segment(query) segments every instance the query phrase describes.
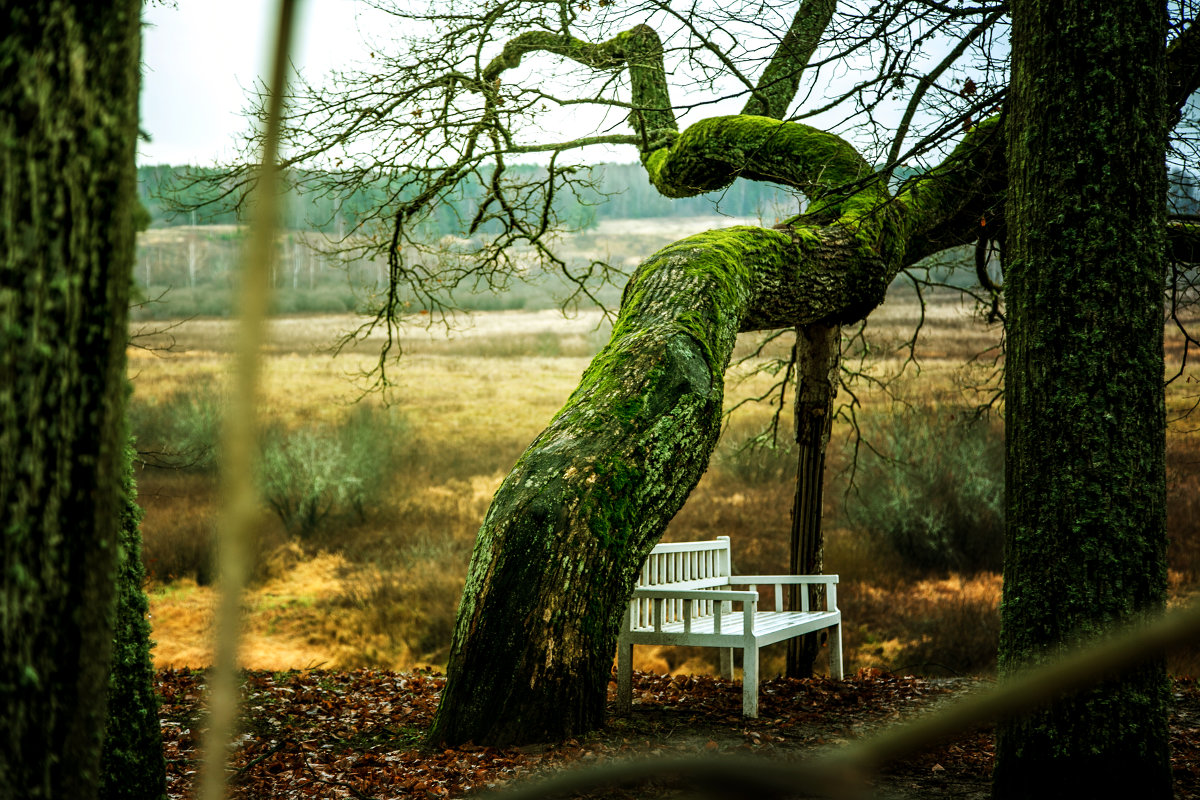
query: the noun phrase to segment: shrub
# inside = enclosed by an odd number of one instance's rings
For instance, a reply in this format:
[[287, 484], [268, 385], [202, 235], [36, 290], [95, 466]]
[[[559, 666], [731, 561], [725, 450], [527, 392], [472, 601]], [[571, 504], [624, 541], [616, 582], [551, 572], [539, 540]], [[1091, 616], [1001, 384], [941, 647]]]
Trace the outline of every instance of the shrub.
[[134, 436], [137, 452], [135, 459], [149, 466], [202, 471], [212, 471], [216, 465], [217, 444], [220, 436], [221, 402], [217, 393], [202, 383], [196, 390], [171, 394], [161, 401], [144, 399], [135, 393], [128, 407], [129, 426]]
[[897, 672], [929, 675], [946, 674], [958, 675], [994, 672], [1000, 625], [998, 606], [1001, 590], [1001, 577], [994, 574], [982, 574], [970, 578], [956, 577], [910, 581], [888, 587], [843, 581], [839, 593], [839, 605], [855, 610], [845, 629], [845, 649], [849, 668], [880, 667]]
[[894, 416], [867, 418], [861, 429], [862, 440], [870, 446], [859, 449], [854, 490], [847, 494], [844, 510], [849, 527], [859, 528], [875, 541], [892, 549], [907, 565], [920, 573], [958, 571], [999, 571], [1002, 567], [1004, 520], [1004, 444], [999, 427], [966, 411], [922, 406]]
[[163, 582], [191, 577], [200, 585], [207, 585], [214, 577], [213, 548], [214, 544], [216, 509], [211, 487], [192, 493], [179, 492], [179, 480], [157, 481], [157, 490], [167, 495], [147, 507], [146, 519], [143, 524], [143, 557], [148, 577], [156, 581]]
[[402, 422], [385, 411], [361, 403], [337, 426], [289, 431], [276, 424], [265, 430], [258, 476], [263, 497], [289, 532], [303, 539], [313, 536], [327, 518], [354, 514], [361, 520], [381, 501], [386, 480], [406, 430]]
[[797, 455], [794, 443], [780, 439], [774, 442], [768, 437], [757, 435], [745, 438], [740, 444], [719, 449], [718, 461], [721, 471], [745, 484], [758, 485], [796, 481]]

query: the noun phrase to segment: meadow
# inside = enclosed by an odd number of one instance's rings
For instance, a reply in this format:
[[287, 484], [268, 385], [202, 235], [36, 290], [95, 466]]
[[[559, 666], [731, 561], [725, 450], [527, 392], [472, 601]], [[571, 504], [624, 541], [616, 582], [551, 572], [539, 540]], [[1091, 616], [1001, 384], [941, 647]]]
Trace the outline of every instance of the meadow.
[[[608, 325], [598, 310], [570, 316], [546, 310], [477, 312], [440, 325], [419, 317], [402, 332], [403, 357], [390, 368], [396, 386], [385, 395], [363, 393], [362, 374], [376, 363], [379, 342], [369, 340], [334, 357], [329, 346], [357, 320], [352, 314], [273, 318], [264, 363], [262, 485], [265, 498], [255, 544], [254, 581], [245, 599], [243, 664], [257, 669], [443, 666], [470, 550], [492, 494], [514, 461], [570, 394], [592, 354], [606, 342]], [[864, 331], [845, 343], [845, 365], [856, 374], [843, 392], [829, 450], [825, 491], [825, 571], [841, 574], [839, 601], [847, 621], [847, 667], [929, 675], [985, 674], [994, 669], [1003, 499], [1003, 427], [996, 399], [998, 327], [985, 324], [954, 292], [932, 294], [921, 304], [912, 292], [895, 289]], [[130, 353], [131, 415], [141, 457], [138, 474], [157, 666], [203, 666], [209, 662], [208, 631], [215, 602], [210, 552], [217, 509], [216, 437], [233, 336], [231, 321], [205, 317], [186, 321], [134, 323]], [[665, 534], [670, 540], [732, 536], [736, 571], [786, 572], [795, 461], [791, 440], [790, 390], [781, 396], [771, 367], [791, 349], [790, 334], [767, 341], [764, 335], [743, 335], [727, 378], [727, 407], [758, 396], [733, 412], [707, 474]], [[1200, 590], [1200, 416], [1183, 414], [1200, 399], [1199, 375], [1192, 366], [1168, 387], [1168, 521], [1172, 604]], [[639, 667], [663, 672], [710, 673], [716, 670], [706, 651], [638, 649]], [[1199, 649], [1172, 657], [1176, 673], [1200, 672]], [[1167, 330], [1168, 374], [1179, 368], [1183, 341]], [[763, 660], [766, 676], [783, 668], [781, 651]], [[777, 436], [762, 437], [778, 412]]]

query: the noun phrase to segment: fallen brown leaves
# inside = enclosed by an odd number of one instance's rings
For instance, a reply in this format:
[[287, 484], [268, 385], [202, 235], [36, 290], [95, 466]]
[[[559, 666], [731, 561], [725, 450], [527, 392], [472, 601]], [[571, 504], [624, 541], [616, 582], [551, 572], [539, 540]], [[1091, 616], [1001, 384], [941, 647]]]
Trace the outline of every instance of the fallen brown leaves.
[[[977, 680], [930, 681], [865, 671], [848, 681], [778, 679], [762, 683], [759, 720], [742, 719], [740, 686], [714, 677], [634, 674], [635, 713], [630, 717], [613, 719], [605, 729], [566, 743], [500, 749], [470, 745], [433, 751], [422, 744], [445, 680], [437, 674], [364, 671], [247, 672], [243, 679], [243, 718], [230, 759], [230, 795], [234, 798], [441, 798], [458, 797], [575, 764], [635, 756], [737, 753], [756, 753], [790, 761], [810, 756], [817, 748], [841, 745], [982, 682]], [[875, 783], [892, 797], [986, 797], [992, 757], [992, 731], [981, 727], [880, 775]], [[204, 672], [166, 669], [157, 675], [170, 798], [192, 798], [204, 720]], [[1200, 691], [1193, 680], [1176, 681], [1172, 727], [1177, 797], [1200, 797]], [[638, 796], [656, 794], [652, 787]]]

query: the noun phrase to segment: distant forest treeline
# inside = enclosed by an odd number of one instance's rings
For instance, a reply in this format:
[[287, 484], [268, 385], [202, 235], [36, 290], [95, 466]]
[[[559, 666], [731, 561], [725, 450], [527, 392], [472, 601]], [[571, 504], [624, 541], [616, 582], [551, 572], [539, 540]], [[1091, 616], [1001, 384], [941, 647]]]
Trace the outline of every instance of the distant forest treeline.
[[[160, 166], [139, 168], [141, 198], [149, 213], [150, 232], [140, 237], [135, 276], [144, 303], [133, 310], [137, 319], [230, 314], [236, 294], [236, 268], [244, 242], [243, 222], [227, 203], [181, 213], [173, 210], [195, 205], [203, 198], [199, 185], [189, 185], [185, 176], [203, 173], [203, 169]], [[275, 313], [357, 311], [368, 307], [386, 279], [386, 264], [331, 252], [338, 237], [352, 230], [360, 217], [378, 209], [386, 202], [382, 186], [364, 188], [335, 203], [332, 198], [291, 192], [288, 197], [273, 282]], [[723, 191], [677, 201], [662, 197], [649, 184], [640, 165], [608, 164], [594, 169], [595, 191], [581, 199], [562, 194], [557, 212], [570, 226], [586, 231], [602, 220], [711, 216], [715, 214], [755, 219], [769, 225], [800, 210], [799, 198], [771, 184], [739, 180]], [[531, 274], [500, 293], [484, 287], [460, 287], [444, 299], [460, 307], [481, 310], [552, 308], [560, 304], [573, 288], [561, 274]], [[913, 269], [913, 274], [938, 282], [966, 288], [976, 283], [973, 249], [968, 247], [946, 252]], [[639, 252], [650, 243], [633, 238], [624, 242], [586, 232], [575, 238], [577, 255], [564, 254], [573, 262], [590, 251], [630, 268], [649, 252]], [[431, 237], [461, 234], [462, 219], [471, 220], [480, 187], [463, 186], [454, 203], [443, 204], [423, 225]], [[1200, 216], [1200, 186], [1194, 177], [1173, 169], [1170, 174], [1168, 205], [1169, 213]], [[619, 301], [619, 287], [600, 288], [598, 299], [614, 308]], [[1000, 279], [997, 263], [990, 266], [994, 279]], [[422, 310], [424, 303], [414, 299], [413, 312]], [[896, 279], [902, 285], [910, 284], [904, 274]], [[514, 168], [533, 172], [537, 167]]]
[[[639, 219], [659, 217], [691, 217], [718, 214], [734, 217], [759, 218], [769, 224], [800, 210], [799, 196], [775, 184], [737, 179], [728, 189], [678, 200], [664, 197], [651, 186], [639, 164], [602, 164], [591, 169], [595, 190], [584, 192], [580, 198], [563, 191], [557, 197], [557, 213], [572, 227], [586, 229], [603, 219]], [[216, 202], [189, 213], [177, 209], [200, 206], [212, 188], [189, 179], [217, 173], [214, 169], [162, 165], [138, 167], [140, 198], [150, 215], [150, 228], [190, 224], [237, 224], [243, 222], [230, 200]], [[388, 204], [386, 187], [382, 181], [377, 185], [366, 186], [343, 197], [291, 191], [286, 198], [283, 228], [334, 234], [347, 230], [363, 216]], [[441, 206], [427, 223], [430, 233], [439, 236], [460, 234], [463, 220], [472, 219], [482, 188], [475, 182], [462, 185], [451, 202]], [[1173, 168], [1170, 172], [1169, 205], [1172, 213], [1194, 215], [1200, 213], [1200, 179]], [[540, 169], [534, 165], [508, 168], [516, 177], [525, 172], [531, 177]], [[896, 179], [905, 178], [916, 170], [897, 169]]]
[[[196, 179], [218, 175], [214, 169], [160, 165], [138, 168], [141, 201], [148, 212], [150, 233], [141, 237], [135, 276], [145, 303], [134, 309], [135, 318], [229, 315], [236, 292], [236, 264], [241, 254], [245, 209], [236, 210], [231, 199], [205, 204], [217, 184]], [[382, 181], [340, 196], [291, 190], [286, 195], [274, 282], [275, 313], [353, 311], [367, 307], [386, 279], [386, 265], [376, 260], [351, 258], [331, 252], [339, 238], [354, 231], [359, 221], [388, 205], [387, 185]], [[780, 187], [741, 179], [725, 190], [675, 201], [661, 196], [650, 185], [640, 164], [604, 164], [591, 169], [592, 189], [556, 193], [555, 213], [568, 227], [586, 232], [602, 220], [725, 215], [773, 223], [800, 210], [799, 198]], [[444, 299], [459, 307], [482, 310], [556, 307], [574, 289], [561, 274], [530, 274], [527, 281], [514, 282], [502, 294], [483, 288], [460, 287]], [[428, 239], [461, 235], [476, 211], [482, 187], [476, 182], [465, 182], [420, 225], [419, 233]], [[544, 172], [535, 166], [514, 166], [506, 174], [518, 180], [535, 180]], [[603, 303], [614, 305], [619, 301], [619, 287], [602, 287], [597, 295]], [[292, 174], [293, 183], [320, 176]], [[479, 231], [483, 236], [496, 231], [485, 225]], [[414, 312], [425, 304], [414, 299]]]
[[[592, 190], [583, 190], [578, 197], [568, 192], [557, 192], [555, 207], [560, 218], [573, 228], [586, 229], [605, 219], [632, 219], [721, 215], [764, 219], [768, 224], [799, 211], [798, 196], [776, 185], [739, 179], [727, 189], [690, 198], [672, 199], [661, 196], [649, 183], [644, 168], [637, 164], [604, 164], [591, 168]], [[230, 199], [201, 207], [193, 213], [177, 209], [200, 206], [212, 193], [212, 187], [193, 179], [218, 174], [214, 169], [161, 165], [139, 167], [138, 172], [141, 201], [149, 212], [151, 228], [190, 224], [235, 224], [243, 222]], [[387, 205], [388, 188], [382, 179], [376, 184], [365, 186], [342, 197], [293, 190], [286, 195], [284, 228], [335, 234], [351, 229], [362, 216]], [[461, 234], [464, 222], [473, 218], [482, 189], [477, 180], [463, 183], [448, 203], [440, 204], [425, 224], [427, 234], [437, 236]], [[541, 168], [534, 166], [510, 166], [506, 173], [515, 178], [536, 179]]]

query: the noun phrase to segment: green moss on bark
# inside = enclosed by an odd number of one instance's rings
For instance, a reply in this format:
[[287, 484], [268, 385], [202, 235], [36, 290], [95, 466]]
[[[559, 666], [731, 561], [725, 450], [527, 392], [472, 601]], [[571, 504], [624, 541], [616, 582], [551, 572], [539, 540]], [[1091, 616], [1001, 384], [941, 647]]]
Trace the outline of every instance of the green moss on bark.
[[143, 589], [145, 574], [142, 562], [141, 509], [138, 505], [132, 466], [134, 454], [133, 446], [127, 446], [125, 453], [127, 463], [124, 479], [124, 508], [121, 516], [120, 563], [117, 579], [118, 589], [113, 640], [113, 656], [108, 688], [108, 712], [101, 771], [100, 797], [104, 800], [158, 800], [166, 795], [165, 768], [157, 701], [153, 689], [153, 666], [151, 656], [150, 626], [148, 620], [149, 604]]

